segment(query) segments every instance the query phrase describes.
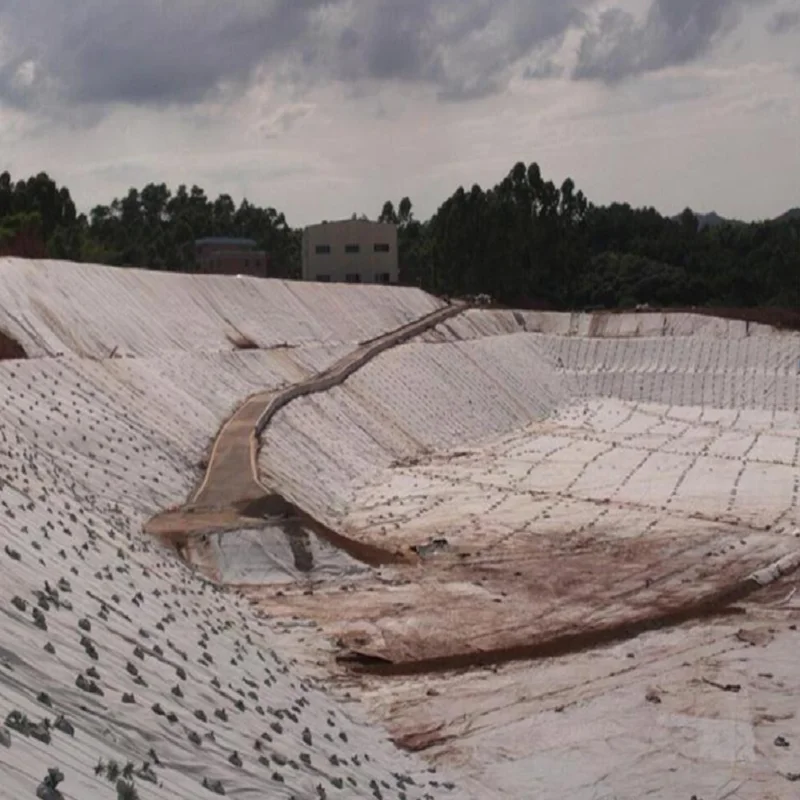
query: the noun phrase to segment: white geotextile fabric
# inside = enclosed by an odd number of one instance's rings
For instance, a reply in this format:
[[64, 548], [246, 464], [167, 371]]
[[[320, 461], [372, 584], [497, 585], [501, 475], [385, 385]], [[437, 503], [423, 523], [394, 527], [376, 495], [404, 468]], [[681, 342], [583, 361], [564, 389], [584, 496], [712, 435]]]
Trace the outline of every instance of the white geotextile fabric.
[[285, 345], [356, 342], [370, 339], [435, 310], [442, 303], [418, 289], [367, 285], [321, 284], [252, 278], [179, 274], [61, 262], [0, 258], [0, 327], [20, 342], [30, 356], [69, 353], [104, 359], [113, 351], [118, 355], [152, 356], [167, 350], [232, 350], [236, 339], [246, 338], [263, 348]]

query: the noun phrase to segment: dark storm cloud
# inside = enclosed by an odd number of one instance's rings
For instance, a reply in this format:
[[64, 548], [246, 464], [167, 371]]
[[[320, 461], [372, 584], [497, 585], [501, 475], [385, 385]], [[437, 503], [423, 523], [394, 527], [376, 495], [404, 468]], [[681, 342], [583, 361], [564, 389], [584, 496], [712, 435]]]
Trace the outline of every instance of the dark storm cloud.
[[772, 34], [779, 35], [795, 30], [800, 29], [800, 10], [783, 10], [775, 13], [770, 20], [768, 24], [768, 29]]
[[436, 37], [437, 31], [430, 0], [407, 0], [402, 3], [378, 2], [350, 17], [338, 40], [338, 47], [325, 55], [331, 76], [348, 81], [356, 81], [368, 78], [376, 80], [401, 80], [417, 82], [436, 82], [446, 80], [439, 50], [440, 44]]
[[221, 86], [244, 86], [258, 67], [286, 68], [285, 74], [304, 84], [335, 79], [351, 82], [395, 80], [424, 83], [436, 88], [443, 99], [466, 99], [502, 89], [513, 66], [521, 72], [530, 57], [536, 60], [538, 49], [561, 41], [570, 27], [582, 24], [582, 12], [593, 0], [313, 0], [69, 0], [0, 0], [0, 100], [22, 107], [122, 103], [147, 106], [194, 104]]
[[490, 95], [502, 89], [507, 83], [510, 69], [518, 66], [521, 73], [528, 58], [538, 59], [541, 49], [551, 50], [561, 44], [567, 31], [584, 23], [583, 10], [594, 0], [437, 0], [405, 0], [401, 3], [383, 1], [372, 5], [374, 10], [360, 21], [366, 33], [360, 41], [364, 49], [360, 54], [355, 47], [355, 74], [368, 78], [402, 78], [435, 84], [440, 99], [447, 101], [465, 101]]
[[576, 79], [601, 80], [612, 84], [630, 76], [687, 63], [703, 55], [722, 37], [733, 29], [739, 20], [742, 7], [759, 0], [653, 0], [643, 23], [638, 21], [628, 12], [612, 8], [601, 14], [595, 28], [585, 33], [580, 45], [577, 65], [573, 74]]
[[67, 102], [152, 104], [183, 103], [196, 101], [222, 82], [244, 82], [254, 68], [266, 57], [292, 45], [306, 33], [311, 13], [325, 4], [323, 0], [278, 0], [271, 3], [218, 3], [207, 0], [135, 0], [77, 0], [68, 4], [51, 0], [13, 0], [5, 5], [0, 27], [13, 58], [34, 60], [43, 76], [42, 85], [33, 87], [27, 99], [33, 101], [36, 90], [47, 86]]

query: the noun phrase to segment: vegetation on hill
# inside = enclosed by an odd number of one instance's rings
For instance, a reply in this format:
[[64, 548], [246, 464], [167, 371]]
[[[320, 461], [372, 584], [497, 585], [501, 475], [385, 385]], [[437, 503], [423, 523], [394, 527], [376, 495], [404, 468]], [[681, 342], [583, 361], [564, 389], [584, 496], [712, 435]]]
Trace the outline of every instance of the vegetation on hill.
[[[559, 187], [543, 178], [538, 166], [519, 163], [494, 188], [458, 188], [427, 222], [415, 219], [410, 199], [385, 203], [378, 218], [399, 225], [401, 281], [447, 295], [488, 294], [507, 304], [557, 308], [592, 307], [617, 308], [637, 305], [753, 307], [766, 305], [800, 310], [800, 215], [790, 212], [773, 221], [746, 224], [715, 219], [710, 226], [688, 208], [677, 218], [664, 217], [652, 208], [633, 208], [627, 204], [593, 205], [569, 178]], [[14, 183], [8, 173], [0, 173], [0, 253], [182, 271], [194, 270], [193, 239], [206, 236], [248, 236], [269, 252], [275, 277], [300, 276], [300, 231], [291, 228], [282, 213], [243, 201], [237, 206], [228, 194], [211, 200], [199, 186], [181, 186], [173, 193], [163, 184], [152, 184], [92, 209], [89, 215], [78, 214], [67, 187], [60, 187], [45, 173]]]

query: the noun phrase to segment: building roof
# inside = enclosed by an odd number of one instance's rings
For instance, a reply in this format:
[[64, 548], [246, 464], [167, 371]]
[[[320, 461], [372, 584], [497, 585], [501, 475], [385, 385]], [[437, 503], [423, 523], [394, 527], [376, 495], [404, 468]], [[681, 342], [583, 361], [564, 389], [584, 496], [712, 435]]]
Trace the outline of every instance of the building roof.
[[228, 245], [245, 246], [255, 247], [257, 243], [255, 240], [248, 238], [224, 237], [206, 237], [195, 240], [195, 245], [204, 245], [211, 244]]
[[347, 218], [349, 219], [335, 220], [327, 220], [306, 226], [306, 228], [312, 228], [338, 225], [362, 225], [387, 226], [396, 227], [393, 223], [357, 218], [358, 219]]

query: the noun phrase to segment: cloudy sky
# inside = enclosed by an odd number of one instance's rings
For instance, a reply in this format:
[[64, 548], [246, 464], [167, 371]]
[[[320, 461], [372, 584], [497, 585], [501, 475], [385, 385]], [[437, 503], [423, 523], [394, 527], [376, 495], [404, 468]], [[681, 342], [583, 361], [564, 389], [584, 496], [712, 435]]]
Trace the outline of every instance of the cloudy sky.
[[82, 211], [150, 181], [202, 185], [211, 196], [223, 192], [283, 210], [293, 225], [358, 213], [377, 214], [384, 200], [410, 195], [419, 217], [427, 217], [460, 185], [494, 185], [518, 161], [538, 161], [547, 177], [559, 182], [570, 175], [593, 202], [625, 201], [674, 213], [687, 206], [747, 219], [770, 217], [800, 203], [800, 0], [224, 0], [0, 0], [0, 167], [18, 178], [43, 170], [68, 187]]

